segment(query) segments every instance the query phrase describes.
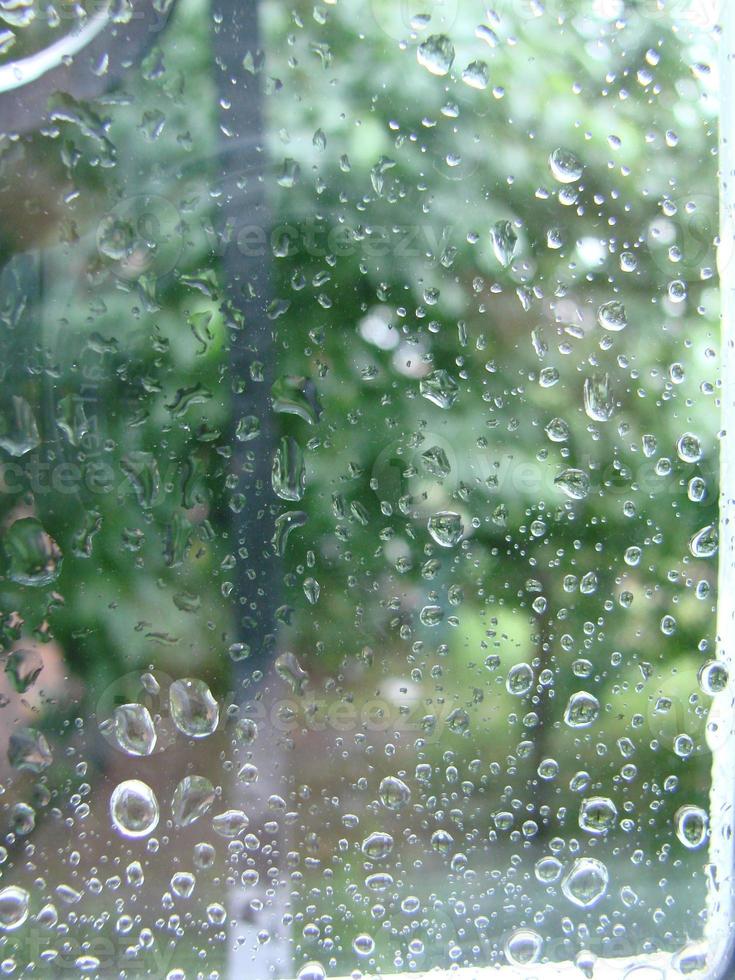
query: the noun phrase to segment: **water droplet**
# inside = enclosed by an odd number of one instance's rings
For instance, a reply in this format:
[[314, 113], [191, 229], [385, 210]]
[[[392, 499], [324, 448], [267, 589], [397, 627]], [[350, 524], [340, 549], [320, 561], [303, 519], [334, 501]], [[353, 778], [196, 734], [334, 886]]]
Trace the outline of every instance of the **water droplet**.
[[185, 899], [189, 898], [193, 894], [196, 883], [196, 876], [190, 872], [181, 871], [175, 873], [171, 878], [171, 887], [172, 891], [177, 897]]
[[681, 303], [687, 298], [688, 292], [686, 283], [681, 280], [675, 280], [670, 283], [668, 287], [668, 295], [671, 302], [676, 304]]
[[456, 734], [464, 735], [468, 733], [470, 729], [470, 719], [468, 713], [462, 708], [454, 708], [447, 717], [447, 726], [449, 730]]
[[563, 868], [562, 863], [556, 858], [552, 856], [547, 856], [538, 860], [534, 867], [534, 872], [537, 880], [545, 884], [553, 883], [558, 880], [561, 875]]
[[305, 490], [305, 467], [303, 451], [294, 438], [290, 436], [281, 438], [274, 454], [272, 469], [272, 484], [274, 492], [282, 499], [290, 501], [298, 501], [303, 498]]
[[509, 693], [515, 696], [521, 696], [526, 694], [530, 691], [534, 681], [534, 673], [532, 667], [527, 663], [519, 663], [510, 668], [506, 681], [506, 688]]
[[557, 181], [566, 184], [577, 182], [581, 177], [583, 172], [583, 165], [579, 160], [571, 151], [561, 148], [557, 148], [551, 154], [549, 158], [549, 164], [552, 174]]
[[419, 618], [421, 623], [426, 626], [431, 627], [437, 626], [444, 620], [444, 612], [440, 605], [425, 605], [421, 610]]
[[8, 758], [11, 766], [18, 770], [39, 773], [48, 768], [52, 763], [53, 759], [51, 750], [45, 737], [42, 733], [31, 727], [19, 727], [10, 735], [8, 747]]
[[308, 602], [312, 605], [316, 605], [320, 597], [321, 587], [318, 581], [314, 577], [309, 577], [304, 580], [303, 587], [304, 594]]
[[301, 666], [295, 654], [287, 651], [280, 655], [275, 662], [275, 668], [279, 677], [287, 683], [296, 695], [301, 696], [309, 679], [309, 675]]
[[684, 805], [677, 810], [674, 819], [676, 834], [680, 842], [688, 849], [697, 849], [705, 843], [708, 835], [708, 815], [702, 808], [692, 805]]
[[587, 692], [581, 691], [575, 693], [570, 697], [564, 715], [564, 721], [569, 727], [578, 729], [590, 727], [599, 716], [600, 706], [598, 699]]
[[285, 375], [277, 380], [272, 386], [271, 397], [274, 411], [278, 413], [293, 414], [298, 416], [309, 424], [317, 424], [322, 410], [318, 400], [316, 387], [312, 379], [302, 376]]
[[421, 457], [424, 468], [432, 475], [440, 479], [446, 478], [451, 472], [451, 466], [448, 458], [444, 450], [440, 447], [434, 446], [424, 452]]
[[436, 34], [428, 37], [417, 49], [417, 62], [433, 74], [439, 76], [446, 76], [451, 69], [455, 56], [455, 49], [450, 39], [445, 34]]
[[570, 430], [568, 425], [563, 419], [556, 417], [551, 420], [544, 429], [548, 437], [552, 442], [559, 443], [568, 441], [570, 434]]
[[9, 677], [15, 691], [19, 693], [24, 693], [32, 687], [43, 669], [43, 660], [38, 650], [32, 648], [28, 649], [19, 648], [14, 650], [9, 656], [5, 667], [5, 671]]
[[511, 263], [513, 259], [518, 241], [518, 237], [510, 221], [498, 221], [493, 227], [491, 231], [491, 238], [493, 250], [498, 261], [503, 268], [507, 268]]
[[688, 432], [681, 435], [677, 443], [677, 452], [681, 460], [688, 463], [695, 463], [702, 459], [702, 449], [700, 441], [698, 437], [692, 433]]
[[442, 547], [451, 548], [458, 544], [462, 537], [464, 530], [460, 515], [454, 512], [442, 511], [433, 515], [429, 518], [427, 526], [432, 539]]
[[62, 564], [62, 553], [57, 544], [44, 529], [36, 518], [28, 517], [16, 520], [5, 533], [3, 545], [8, 561], [8, 577], [17, 584], [34, 587], [42, 587], [50, 584], [58, 578]]
[[353, 940], [353, 949], [358, 956], [365, 957], [369, 956], [375, 951], [375, 943], [372, 937], [366, 933], [362, 933]]
[[594, 906], [606, 892], [609, 879], [607, 867], [601, 861], [591, 858], [577, 858], [562, 884], [562, 891], [566, 898], [574, 904], [583, 908], [588, 908]]
[[208, 686], [199, 679], [183, 678], [172, 683], [169, 690], [169, 706], [172, 720], [177, 729], [185, 735], [194, 738], [203, 738], [212, 734], [217, 727], [219, 719], [219, 708]]
[[249, 824], [249, 820], [245, 813], [239, 809], [229, 809], [213, 817], [212, 823], [213, 830], [220, 836], [226, 839], [233, 839], [237, 837], [246, 830]]
[[30, 894], [23, 888], [11, 885], [0, 889], [0, 930], [11, 931], [20, 927], [28, 919]]
[[0, 415], [0, 447], [13, 457], [20, 458], [40, 445], [41, 441], [36, 422], [31, 406], [25, 399], [19, 396], [12, 396], [10, 409]]
[[364, 839], [361, 846], [362, 852], [372, 860], [385, 860], [392, 852], [394, 845], [394, 840], [392, 836], [385, 832], [374, 832]]
[[479, 90], [483, 90], [487, 87], [489, 80], [488, 66], [483, 60], [475, 60], [467, 65], [462, 74], [462, 81], [470, 87]]
[[420, 381], [420, 394], [429, 401], [443, 409], [448, 410], [455, 404], [459, 391], [459, 386], [455, 379], [445, 370], [441, 369], [432, 373]]
[[729, 676], [726, 666], [721, 661], [711, 660], [702, 665], [698, 672], [698, 680], [701, 690], [708, 695], [713, 696], [725, 690], [728, 684]]
[[327, 974], [323, 966], [318, 961], [311, 961], [302, 966], [297, 975], [297, 980], [326, 980]]
[[689, 546], [691, 554], [695, 557], [700, 558], [706, 558], [714, 556], [718, 549], [718, 527], [714, 524], [710, 524], [702, 528], [690, 539]]
[[505, 945], [505, 955], [511, 965], [526, 966], [537, 962], [541, 955], [543, 947], [543, 941], [539, 934], [529, 929], [521, 928], [514, 931], [509, 937]]
[[154, 830], [159, 820], [159, 809], [156, 797], [152, 789], [145, 783], [135, 778], [120, 783], [113, 792], [110, 799], [110, 815], [114, 829], [124, 837], [137, 838], [146, 836]]
[[156, 746], [157, 736], [153, 721], [147, 707], [137, 703], [131, 703], [117, 706], [113, 713], [113, 729], [116, 740], [121, 749], [128, 754], [136, 756], [146, 756], [151, 754]]
[[603, 422], [609, 421], [614, 413], [615, 407], [615, 401], [611, 386], [609, 374], [596, 374], [584, 380], [584, 406], [587, 416], [594, 421]]
[[567, 468], [554, 479], [555, 486], [559, 486], [570, 499], [581, 500], [588, 496], [590, 489], [590, 480], [588, 475], [584, 471], [573, 468]]
[[614, 802], [607, 797], [595, 796], [583, 800], [580, 808], [579, 819], [579, 825], [581, 829], [590, 834], [598, 836], [605, 835], [614, 827], [618, 812]]
[[183, 778], [177, 786], [172, 801], [172, 811], [174, 822], [177, 827], [183, 827], [191, 825], [208, 811], [215, 799], [215, 792], [212, 783], [204, 777], [196, 775]]
[[408, 786], [400, 778], [392, 776], [388, 776], [381, 781], [379, 789], [379, 796], [382, 804], [387, 808], [396, 811], [398, 811], [409, 803], [411, 796], [411, 792]]
[[597, 315], [598, 322], [601, 326], [609, 331], [616, 332], [622, 331], [628, 324], [626, 311], [624, 305], [618, 301], [609, 301], [599, 307]]

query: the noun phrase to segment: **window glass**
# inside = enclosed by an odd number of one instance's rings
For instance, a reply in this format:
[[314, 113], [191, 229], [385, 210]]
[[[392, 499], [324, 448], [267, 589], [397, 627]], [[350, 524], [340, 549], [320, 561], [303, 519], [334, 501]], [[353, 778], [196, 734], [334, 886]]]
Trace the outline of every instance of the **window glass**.
[[729, 728], [710, 711], [731, 697], [717, 642], [719, 365], [718, 4], [679, 0], [466, 0], [376, 0], [74, 4], [0, 0], [0, 698], [0, 969], [11, 976], [233, 977], [316, 980], [449, 969], [566, 963], [571, 977], [705, 975], [722, 868], [710, 846], [710, 822], [722, 835], [724, 789], [710, 775]]

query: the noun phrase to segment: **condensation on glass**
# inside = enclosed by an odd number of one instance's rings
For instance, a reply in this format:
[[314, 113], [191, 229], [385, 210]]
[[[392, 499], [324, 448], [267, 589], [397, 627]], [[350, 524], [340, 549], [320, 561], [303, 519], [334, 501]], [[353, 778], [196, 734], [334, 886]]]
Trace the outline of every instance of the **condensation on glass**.
[[0, 0], [0, 915], [0, 970], [11, 976], [316, 979], [447, 972], [458, 977], [723, 978], [732, 974], [732, 498], [733, 251], [732, 10], [712, 0], [323, 1], [145, 0], [77, 4]]

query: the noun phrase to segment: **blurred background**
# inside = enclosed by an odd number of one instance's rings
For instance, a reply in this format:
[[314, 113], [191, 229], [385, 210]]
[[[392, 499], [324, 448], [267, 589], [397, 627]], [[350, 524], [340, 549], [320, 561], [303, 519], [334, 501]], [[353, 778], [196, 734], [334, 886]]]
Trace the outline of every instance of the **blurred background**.
[[[183, 829], [171, 825], [169, 799], [184, 776], [203, 773], [216, 787], [218, 807], [270, 812], [251, 854], [279, 880], [290, 940], [281, 978], [316, 960], [330, 976], [549, 959], [678, 951], [703, 935], [706, 904], [706, 829], [688, 841], [676, 829], [682, 806], [708, 809], [712, 739], [705, 736], [711, 695], [724, 684], [715, 659], [719, 294], [717, 276], [717, 29], [703, 5], [642, 0], [500, 0], [496, 3], [369, 1], [258, 3], [259, 39], [201, 0], [155, 7], [168, 24], [119, 82], [83, 99], [53, 94], [42, 119], [0, 135], [0, 461], [2, 704], [2, 883], [29, 891], [31, 918], [0, 938], [2, 956], [16, 975], [59, 976], [61, 969], [110, 976], [227, 976], [228, 949], [244, 934], [213, 906], [252, 887], [241, 851], [212, 831], [211, 814]], [[95, 9], [25, 0], [0, 5], [3, 62], [25, 58], [94, 15]], [[210, 738], [189, 740], [170, 725], [167, 686], [181, 676], [205, 680], [220, 706], [220, 726]], [[129, 841], [111, 828], [107, 802], [116, 784], [138, 777], [155, 789], [162, 815], [153, 839]], [[130, 757], [104, 728], [117, 706], [146, 702], [160, 733], [150, 757]], [[41, 773], [14, 768], [4, 749], [19, 725], [43, 734], [55, 758]], [[568, 898], [570, 873], [592, 858], [606, 868], [605, 892], [584, 907]], [[592, 831], [580, 827], [580, 806], [599, 797], [607, 801]], [[192, 896], [176, 895], [172, 874], [197, 871]], [[244, 104], [252, 126], [231, 135], [227, 119]], [[195, 867], [196, 844], [215, 845], [211, 867]], [[232, 32], [238, 72], [217, 61]], [[141, 8], [121, 2], [111, 14], [125, 25]], [[236, 723], [255, 718], [261, 729], [252, 744]], [[277, 857], [262, 855], [277, 824]], [[104, 79], [106, 62], [78, 65]]]

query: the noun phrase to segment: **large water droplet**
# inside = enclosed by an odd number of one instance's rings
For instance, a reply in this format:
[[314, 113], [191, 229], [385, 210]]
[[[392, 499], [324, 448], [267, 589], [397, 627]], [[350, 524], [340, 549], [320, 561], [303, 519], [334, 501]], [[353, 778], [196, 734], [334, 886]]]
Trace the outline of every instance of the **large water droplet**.
[[5, 669], [17, 693], [24, 693], [33, 686], [43, 668], [43, 660], [39, 652], [32, 648], [28, 649], [20, 648], [13, 651], [8, 658]]
[[445, 76], [451, 69], [455, 56], [455, 49], [450, 39], [445, 34], [436, 34], [428, 37], [417, 49], [417, 61], [431, 73], [438, 76]]
[[598, 321], [601, 326], [609, 331], [616, 332], [622, 331], [627, 325], [627, 314], [624, 306], [621, 302], [613, 300], [601, 305], [598, 310], [597, 317]]
[[219, 719], [219, 707], [208, 686], [202, 680], [185, 678], [172, 683], [169, 692], [169, 704], [171, 716], [175, 725], [183, 734], [193, 738], [201, 738], [211, 735], [216, 729]]
[[593, 906], [600, 900], [607, 890], [609, 875], [606, 865], [597, 859], [589, 858], [577, 858], [562, 884], [562, 891], [566, 898], [574, 904], [583, 908], [588, 908]]
[[304, 689], [309, 679], [309, 675], [303, 669], [294, 653], [286, 651], [276, 659], [275, 668], [278, 675], [283, 680], [290, 686], [292, 691], [299, 696], [303, 694]]
[[579, 469], [573, 468], [567, 468], [555, 478], [554, 482], [556, 486], [560, 487], [569, 498], [576, 500], [581, 500], [588, 496], [590, 489], [590, 480], [588, 474]]
[[462, 537], [464, 530], [460, 515], [450, 511], [440, 511], [429, 518], [427, 526], [431, 536], [436, 543], [445, 548], [450, 548], [458, 544]]
[[700, 558], [706, 558], [714, 556], [718, 549], [718, 527], [714, 524], [710, 524], [702, 528], [690, 539], [689, 546], [691, 554], [695, 557]]
[[680, 842], [688, 849], [697, 849], [705, 843], [708, 835], [708, 815], [702, 808], [692, 805], [684, 805], [677, 810], [674, 819], [676, 834]]
[[113, 792], [110, 799], [110, 815], [114, 829], [124, 837], [139, 838], [149, 835], [159, 822], [159, 809], [156, 797], [152, 789], [145, 783], [134, 778], [120, 783]]
[[595, 796], [582, 800], [579, 816], [579, 825], [581, 829], [590, 834], [598, 836], [605, 835], [614, 827], [618, 812], [614, 802], [607, 797]]
[[303, 498], [305, 490], [305, 467], [303, 451], [299, 445], [293, 437], [282, 437], [274, 454], [272, 469], [272, 484], [274, 492], [282, 499], [292, 501], [298, 501]]
[[609, 374], [596, 374], [584, 380], [584, 405], [585, 411], [589, 418], [595, 421], [602, 422], [610, 421], [615, 409], [615, 399], [611, 388]]
[[552, 174], [556, 180], [565, 184], [577, 182], [581, 177], [583, 172], [583, 165], [575, 155], [570, 151], [563, 148], [557, 148], [551, 154], [549, 158], [549, 164]]
[[215, 796], [215, 791], [211, 782], [204, 777], [198, 775], [188, 776], [181, 780], [176, 788], [172, 801], [172, 811], [174, 822], [177, 827], [189, 826], [205, 814], [214, 802]]
[[0, 415], [0, 447], [12, 456], [18, 458], [23, 456], [40, 445], [41, 441], [33, 412], [28, 402], [20, 396], [12, 396], [10, 409]]
[[420, 381], [420, 394], [425, 398], [442, 409], [450, 409], [456, 401], [459, 393], [459, 386], [455, 379], [445, 370], [441, 369], [432, 373]]
[[271, 392], [272, 404], [275, 412], [296, 415], [310, 424], [316, 424], [319, 419], [322, 410], [318, 400], [316, 387], [313, 381], [307, 377], [286, 375], [280, 378], [273, 384]]
[[29, 912], [29, 893], [23, 888], [13, 885], [0, 889], [0, 930], [11, 931], [20, 927], [27, 919]]
[[712, 660], [703, 664], [698, 671], [698, 679], [701, 690], [706, 694], [712, 696], [720, 693], [726, 689], [729, 678], [728, 670], [723, 662]]
[[409, 803], [411, 796], [411, 792], [408, 786], [400, 778], [392, 776], [388, 776], [381, 781], [379, 789], [379, 796], [382, 803], [386, 808], [396, 811], [398, 811]]
[[526, 966], [537, 962], [541, 955], [543, 947], [543, 941], [540, 935], [531, 929], [521, 928], [514, 931], [509, 937], [505, 945], [505, 954], [511, 965]]
[[8, 577], [18, 584], [34, 587], [43, 587], [55, 581], [60, 573], [62, 562], [62, 551], [36, 518], [28, 517], [16, 520], [5, 533], [3, 545], [8, 561]]
[[146, 756], [151, 754], [156, 746], [157, 736], [153, 721], [147, 707], [137, 703], [130, 703], [116, 707], [113, 713], [113, 729], [116, 741], [123, 751], [133, 756]]
[[8, 758], [11, 766], [18, 770], [39, 773], [48, 768], [52, 763], [53, 759], [51, 750], [45, 737], [42, 733], [31, 727], [19, 727], [10, 736], [8, 746]]
[[599, 716], [600, 706], [597, 698], [584, 690], [573, 694], [569, 700], [564, 715], [564, 721], [570, 728], [586, 728], [591, 726]]
[[390, 834], [383, 832], [374, 832], [363, 840], [361, 848], [364, 854], [372, 860], [383, 860], [387, 858], [393, 850], [394, 842], [393, 838]]
[[488, 66], [483, 60], [474, 60], [466, 66], [462, 73], [462, 81], [470, 87], [479, 90], [483, 90], [487, 87], [489, 80]]
[[510, 668], [506, 681], [506, 688], [508, 692], [515, 696], [522, 696], [526, 694], [530, 691], [534, 681], [534, 673], [532, 667], [527, 663], [519, 663]]
[[491, 231], [491, 239], [494, 253], [499, 263], [505, 268], [509, 266], [513, 259], [518, 241], [518, 237], [510, 221], [498, 221], [493, 227]]
[[689, 463], [697, 463], [702, 457], [702, 449], [700, 439], [690, 431], [682, 434], [677, 442], [677, 453], [682, 461]]
[[556, 417], [551, 420], [545, 427], [545, 431], [548, 437], [552, 442], [559, 443], [567, 441], [570, 436], [570, 430], [568, 425], [563, 419]]

